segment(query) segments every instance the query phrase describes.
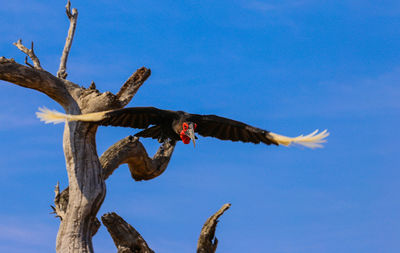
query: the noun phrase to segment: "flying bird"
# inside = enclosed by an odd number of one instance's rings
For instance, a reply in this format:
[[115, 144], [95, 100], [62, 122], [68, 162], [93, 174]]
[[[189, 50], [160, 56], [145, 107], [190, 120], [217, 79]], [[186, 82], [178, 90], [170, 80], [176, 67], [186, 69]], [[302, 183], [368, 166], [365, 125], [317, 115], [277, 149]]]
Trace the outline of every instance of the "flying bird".
[[112, 126], [129, 127], [143, 130], [134, 135], [140, 137], [157, 139], [161, 142], [165, 141], [169, 139], [178, 141], [182, 140], [184, 144], [189, 144], [191, 140], [195, 146], [196, 138], [195, 133], [205, 137], [213, 137], [221, 140], [242, 141], [240, 142], [260, 144], [259, 143], [289, 146], [291, 144], [298, 144], [306, 147], [313, 148], [322, 147], [322, 143], [326, 142], [326, 138], [329, 134], [326, 130], [319, 132], [317, 130], [305, 136], [301, 135], [297, 137], [288, 137], [255, 127], [249, 125], [242, 122], [214, 115], [206, 115], [192, 114], [182, 111], [164, 110], [152, 107], [133, 107], [99, 112], [77, 115], [64, 114], [54, 110], [50, 110], [46, 108], [39, 108], [39, 112], [36, 113], [39, 118], [46, 123], [59, 123], [67, 121], [76, 121], [89, 122], [104, 126]]

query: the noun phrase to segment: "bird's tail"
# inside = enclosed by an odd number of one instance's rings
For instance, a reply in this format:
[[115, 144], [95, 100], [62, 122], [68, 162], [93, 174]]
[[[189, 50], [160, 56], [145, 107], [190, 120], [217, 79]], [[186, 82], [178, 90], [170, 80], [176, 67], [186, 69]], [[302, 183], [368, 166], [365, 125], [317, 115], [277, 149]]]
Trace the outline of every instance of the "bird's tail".
[[51, 110], [45, 107], [40, 107], [39, 110], [39, 112], [36, 112], [36, 116], [42, 121], [43, 121], [47, 124], [48, 123], [52, 123], [56, 124], [64, 122], [68, 119], [70, 115], [67, 115], [63, 113], [59, 112], [55, 110]]
[[77, 115], [64, 114], [55, 110], [51, 110], [45, 107], [41, 108], [39, 108], [39, 112], [36, 113], [37, 117], [42, 121], [46, 123], [52, 123], [56, 124], [61, 123], [67, 121], [76, 121], [93, 122], [97, 122], [103, 119], [104, 119], [105, 115], [108, 111], [107, 111], [92, 113]]
[[326, 142], [326, 137], [329, 136], [329, 132], [326, 130], [323, 131], [318, 133], [318, 129], [313, 132], [305, 136], [301, 135], [297, 137], [288, 137], [277, 134], [270, 132], [269, 135], [280, 145], [288, 146], [292, 144], [296, 144], [304, 146], [310, 148], [320, 148], [324, 146], [321, 144]]

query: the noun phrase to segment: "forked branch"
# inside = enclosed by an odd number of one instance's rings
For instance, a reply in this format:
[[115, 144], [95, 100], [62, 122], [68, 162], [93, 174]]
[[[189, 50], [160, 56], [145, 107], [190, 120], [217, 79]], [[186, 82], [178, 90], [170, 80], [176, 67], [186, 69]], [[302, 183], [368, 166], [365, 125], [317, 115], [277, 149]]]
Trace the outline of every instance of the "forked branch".
[[70, 22], [68, 33], [63, 51], [61, 58], [60, 63], [59, 69], [57, 73], [57, 77], [64, 79], [67, 77], [66, 67], [67, 63], [68, 56], [72, 45], [73, 40], [77, 22], [78, 14], [77, 8], [73, 8], [71, 13], [71, 4], [69, 0], [68, 1], [66, 7], [66, 13], [68, 18]]
[[101, 219], [103, 223], [106, 227], [112, 238], [118, 250], [118, 253], [154, 253], [154, 251], [150, 249], [146, 242], [140, 234], [129, 224], [119, 216], [113, 212], [102, 215]]
[[126, 106], [131, 100], [138, 90], [151, 74], [151, 70], [144, 67], [143, 67], [139, 69], [134, 73], [128, 79], [123, 85], [120, 90], [116, 95], [117, 97], [120, 101], [122, 107]]
[[[32, 61], [34, 65], [33, 65], [34, 68], [36, 69], [43, 70], [40, 64], [40, 62], [37, 56], [35, 55], [34, 50], [34, 44], [35, 43], [31, 42], [31, 49], [26, 48], [22, 43], [22, 40], [20, 39], [16, 42], [12, 44], [14, 45], [28, 56]], [[27, 59], [25, 59], [25, 63], [29, 66], [32, 67], [32, 66], [32, 65], [27, 62]]]
[[198, 242], [197, 249], [197, 253], [214, 253], [216, 250], [218, 244], [218, 240], [215, 236], [216, 227], [218, 222], [218, 218], [227, 210], [230, 208], [231, 204], [226, 204], [222, 206], [220, 210], [215, 213], [215, 214], [208, 218], [204, 225], [203, 225]]

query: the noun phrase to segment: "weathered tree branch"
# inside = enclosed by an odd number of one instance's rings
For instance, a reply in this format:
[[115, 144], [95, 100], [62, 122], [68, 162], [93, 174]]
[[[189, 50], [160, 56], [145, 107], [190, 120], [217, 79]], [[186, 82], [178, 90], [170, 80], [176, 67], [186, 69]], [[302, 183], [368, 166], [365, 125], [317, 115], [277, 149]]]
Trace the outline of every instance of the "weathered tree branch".
[[140, 234], [129, 224], [120, 217], [116, 213], [112, 212], [113, 213], [109, 213], [102, 215], [101, 219], [103, 223], [106, 227], [112, 238], [118, 250], [118, 253], [154, 253], [154, 251], [150, 249], [146, 242]]
[[214, 253], [216, 250], [218, 242], [217, 238], [215, 236], [216, 227], [218, 222], [218, 218], [227, 210], [230, 208], [231, 204], [226, 204], [222, 206], [220, 210], [215, 213], [215, 214], [208, 218], [204, 225], [203, 225], [198, 242], [197, 249], [197, 253]]
[[103, 173], [104, 179], [107, 179], [113, 172], [116, 169], [122, 164], [127, 163], [131, 173], [132, 178], [137, 181], [144, 180], [150, 180], [162, 174], [165, 170], [169, 162], [176, 144], [175, 141], [166, 142], [162, 144], [155, 155], [151, 159], [148, 155], [146, 150], [137, 137], [129, 136], [123, 139], [122, 139], [113, 145], [107, 150], [103, 154], [100, 158], [100, 161], [103, 167]]
[[33, 89], [41, 92], [45, 94], [60, 104], [65, 107], [69, 104], [73, 103], [74, 101], [67, 89], [70, 88], [74, 89], [80, 87], [66, 80], [65, 81], [61, 80], [44, 70], [24, 66], [15, 62], [14, 59], [8, 59], [4, 57], [0, 57], [0, 80], [2, 80], [16, 84], [23, 87]]
[[28, 60], [28, 56], [25, 56], [25, 61], [24, 61], [26, 65], [27, 65], [32, 68], [34, 68], [34, 66], [29, 63]]
[[116, 95], [120, 101], [122, 107], [126, 106], [131, 100], [141, 86], [147, 79], [150, 75], [151, 74], [151, 70], [144, 67], [143, 67], [139, 69], [134, 73], [128, 79], [123, 85], [120, 90]]
[[60, 194], [59, 182], [57, 182], [57, 184], [55, 187], [55, 191], [54, 206], [51, 206], [53, 210], [53, 213], [62, 220], [64, 216], [67, 209], [68, 202], [69, 196], [68, 189], [66, 192], [65, 190]]
[[67, 77], [66, 67], [69, 53], [71, 48], [77, 23], [78, 13], [77, 9], [73, 8], [71, 13], [71, 4], [69, 0], [68, 1], [66, 7], [66, 13], [68, 18], [70, 22], [68, 33], [63, 51], [61, 58], [60, 63], [59, 69], [57, 73], [57, 77], [64, 79]]
[[[20, 39], [15, 43], [12, 44], [14, 45], [28, 56], [32, 61], [34, 65], [33, 67], [37, 69], [42, 70], [39, 59], [38, 58], [35, 54], [34, 51], [34, 44], [35, 43], [31, 42], [31, 49], [26, 48], [22, 43], [22, 40]], [[27, 59], [25, 59], [25, 62], [28, 64], [26, 65], [33, 66], [27, 63]]]
[[96, 90], [96, 85], [94, 81], [92, 81], [88, 89], [92, 90]]
[[[150, 180], [162, 174], [167, 167], [174, 150], [176, 143], [175, 141], [166, 142], [161, 145], [155, 155], [151, 159], [148, 155], [142, 143], [141, 144], [138, 137], [129, 136], [119, 141], [106, 150], [100, 158], [100, 162], [103, 169], [103, 177], [105, 181], [120, 165], [127, 163], [131, 173], [132, 178], [137, 181], [144, 180]], [[60, 194], [59, 190], [59, 186], [57, 183], [55, 191], [56, 195], [54, 200], [55, 206], [52, 206], [53, 210], [57, 217], [62, 218], [65, 213], [66, 212], [69, 198], [69, 187], [65, 188]]]

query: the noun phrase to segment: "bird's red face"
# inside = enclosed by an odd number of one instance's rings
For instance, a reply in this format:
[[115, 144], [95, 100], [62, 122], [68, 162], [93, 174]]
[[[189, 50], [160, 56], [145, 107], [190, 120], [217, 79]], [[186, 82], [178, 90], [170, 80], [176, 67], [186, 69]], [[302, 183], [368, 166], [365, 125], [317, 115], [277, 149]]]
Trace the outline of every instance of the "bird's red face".
[[190, 143], [190, 140], [192, 140], [195, 147], [195, 139], [194, 130], [196, 129], [197, 125], [198, 124], [192, 123], [188, 123], [184, 122], [182, 125], [182, 130], [180, 133], [180, 137], [185, 145]]

